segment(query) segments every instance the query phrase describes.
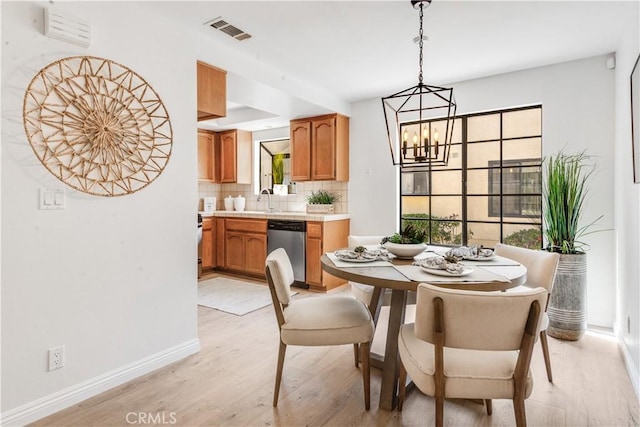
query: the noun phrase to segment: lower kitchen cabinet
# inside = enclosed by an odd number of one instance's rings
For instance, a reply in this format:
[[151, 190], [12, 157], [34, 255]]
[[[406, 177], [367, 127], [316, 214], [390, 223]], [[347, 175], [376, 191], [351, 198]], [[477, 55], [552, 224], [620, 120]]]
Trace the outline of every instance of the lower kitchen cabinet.
[[306, 281], [311, 290], [322, 291], [326, 291], [344, 284], [346, 280], [338, 278], [327, 273], [322, 270], [320, 258], [324, 253], [347, 247], [347, 240], [350, 228], [350, 221], [347, 219], [343, 220], [322, 222], [307, 221], [306, 249]]
[[216, 266], [215, 251], [215, 239], [214, 218], [203, 218], [202, 225], [201, 257], [202, 259], [202, 269], [208, 269]]
[[225, 242], [225, 255], [226, 261], [225, 268], [236, 270], [244, 270], [245, 262], [245, 234], [241, 232], [236, 232], [230, 231], [226, 233]]
[[267, 254], [267, 224], [266, 220], [242, 219], [235, 219], [226, 218], [224, 221], [224, 264], [223, 268], [243, 273], [254, 275], [264, 276], [265, 262]]
[[245, 236], [245, 271], [253, 274], [264, 275], [265, 271], [265, 265], [267, 253], [267, 235], [247, 233]]
[[216, 267], [225, 268], [225, 234], [226, 236], [225, 222], [224, 218], [215, 218], [215, 234], [216, 238], [215, 245], [215, 261]]
[[[203, 246], [206, 238], [210, 240], [206, 244], [211, 250], [207, 254], [203, 247], [203, 268], [216, 268], [242, 274], [264, 277], [265, 262], [267, 255], [267, 220], [230, 217], [218, 217], [203, 219]], [[324, 292], [344, 284], [345, 280], [338, 278], [322, 271], [320, 259], [324, 253], [347, 247], [347, 239], [350, 229], [350, 219], [333, 221], [306, 221], [306, 282], [311, 290]], [[206, 237], [207, 227], [209, 228], [210, 237]], [[205, 224], [208, 219], [209, 225]]]

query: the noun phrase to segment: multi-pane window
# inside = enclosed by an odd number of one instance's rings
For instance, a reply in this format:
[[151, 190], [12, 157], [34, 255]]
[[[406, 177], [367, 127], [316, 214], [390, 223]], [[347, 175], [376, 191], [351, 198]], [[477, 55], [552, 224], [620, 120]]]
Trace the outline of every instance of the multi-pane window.
[[[489, 185], [492, 194], [499, 194], [489, 198], [489, 217], [499, 217], [501, 213], [501, 205], [503, 208], [502, 215], [506, 217], [535, 217], [540, 215], [539, 208], [539, 197], [535, 195], [541, 187], [541, 177], [539, 165], [540, 159], [527, 159], [523, 160], [506, 160], [502, 163], [505, 168], [500, 168], [500, 161], [489, 161]], [[501, 204], [500, 189], [501, 184], [505, 194], [511, 194], [512, 196]]]
[[456, 117], [449, 160], [447, 166], [427, 166], [401, 169], [401, 227], [409, 222], [428, 231], [428, 243], [449, 245], [472, 244], [494, 247], [498, 241], [525, 247], [540, 248], [542, 243], [541, 234], [541, 161], [541, 106], [536, 106]]

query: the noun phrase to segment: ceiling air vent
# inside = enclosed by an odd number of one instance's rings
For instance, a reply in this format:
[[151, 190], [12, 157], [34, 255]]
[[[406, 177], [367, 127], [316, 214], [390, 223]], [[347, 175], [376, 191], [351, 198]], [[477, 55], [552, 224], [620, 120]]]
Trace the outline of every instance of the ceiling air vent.
[[222, 32], [240, 41], [245, 40], [251, 38], [251, 35], [225, 21], [222, 17], [218, 17], [205, 23], [204, 25], [208, 25], [213, 28]]

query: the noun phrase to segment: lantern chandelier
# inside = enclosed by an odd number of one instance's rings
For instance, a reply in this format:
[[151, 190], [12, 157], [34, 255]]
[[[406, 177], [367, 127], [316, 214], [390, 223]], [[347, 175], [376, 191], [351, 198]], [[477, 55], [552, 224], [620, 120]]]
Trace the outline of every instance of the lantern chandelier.
[[448, 161], [451, 141], [456, 111], [456, 103], [453, 94], [453, 89], [427, 85], [423, 83], [423, 10], [430, 5], [432, 0], [411, 0], [413, 7], [419, 10], [419, 64], [418, 85], [386, 97], [382, 98], [382, 101], [393, 164], [405, 167], [432, 165], [445, 166]]

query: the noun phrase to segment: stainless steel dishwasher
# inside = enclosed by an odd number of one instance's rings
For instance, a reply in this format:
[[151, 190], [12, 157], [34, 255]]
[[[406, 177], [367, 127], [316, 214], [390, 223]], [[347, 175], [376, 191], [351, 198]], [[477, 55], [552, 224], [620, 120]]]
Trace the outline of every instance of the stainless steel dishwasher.
[[268, 220], [267, 241], [267, 248], [269, 253], [278, 248], [284, 248], [291, 261], [294, 274], [294, 286], [308, 288], [305, 275], [306, 265], [306, 221], [284, 220]]

